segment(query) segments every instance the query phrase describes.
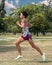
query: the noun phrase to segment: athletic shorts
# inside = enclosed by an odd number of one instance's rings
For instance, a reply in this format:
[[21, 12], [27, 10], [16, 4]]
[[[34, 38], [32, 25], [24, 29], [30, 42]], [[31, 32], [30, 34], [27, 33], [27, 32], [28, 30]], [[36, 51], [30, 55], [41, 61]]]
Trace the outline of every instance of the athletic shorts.
[[24, 40], [28, 40], [33, 38], [32, 37], [30, 34], [28, 34], [24, 37], [22, 34], [21, 36]]

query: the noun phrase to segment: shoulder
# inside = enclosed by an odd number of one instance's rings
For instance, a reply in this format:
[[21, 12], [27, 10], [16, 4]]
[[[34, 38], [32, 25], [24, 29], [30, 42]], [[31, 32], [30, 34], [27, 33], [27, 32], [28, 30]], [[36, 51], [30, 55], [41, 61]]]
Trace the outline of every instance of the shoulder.
[[26, 23], [26, 19], [23, 19], [22, 22], [25, 23]]

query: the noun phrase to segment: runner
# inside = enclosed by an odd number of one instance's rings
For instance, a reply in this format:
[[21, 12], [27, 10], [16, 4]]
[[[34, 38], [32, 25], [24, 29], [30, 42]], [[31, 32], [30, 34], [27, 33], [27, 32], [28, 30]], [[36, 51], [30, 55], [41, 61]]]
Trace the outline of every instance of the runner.
[[32, 47], [33, 48], [37, 50], [41, 55], [42, 59], [42, 61], [45, 61], [46, 57], [45, 59], [45, 53], [43, 53], [40, 49], [34, 42], [32, 39], [31, 34], [29, 31], [29, 27], [31, 26], [29, 22], [27, 20], [28, 13], [26, 11], [22, 11], [24, 12], [21, 12], [20, 16], [21, 20], [21, 25], [18, 20], [16, 23], [17, 25], [22, 28], [22, 32], [23, 32], [21, 36], [17, 39], [16, 44], [16, 45], [18, 52], [19, 55], [15, 58], [16, 60], [24, 56], [22, 55], [21, 51], [21, 47], [20, 46], [21, 42], [25, 41], [26, 39]]

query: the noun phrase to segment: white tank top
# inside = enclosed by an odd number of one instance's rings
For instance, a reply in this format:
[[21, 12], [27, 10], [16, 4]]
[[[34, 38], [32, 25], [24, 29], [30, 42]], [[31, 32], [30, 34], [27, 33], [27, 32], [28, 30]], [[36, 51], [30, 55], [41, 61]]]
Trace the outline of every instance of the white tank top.
[[24, 29], [23, 27], [22, 30], [23, 34], [22, 34], [24, 37], [28, 35], [26, 34], [30, 34], [31, 35], [30, 31], [29, 33], [28, 21], [26, 21], [26, 25]]

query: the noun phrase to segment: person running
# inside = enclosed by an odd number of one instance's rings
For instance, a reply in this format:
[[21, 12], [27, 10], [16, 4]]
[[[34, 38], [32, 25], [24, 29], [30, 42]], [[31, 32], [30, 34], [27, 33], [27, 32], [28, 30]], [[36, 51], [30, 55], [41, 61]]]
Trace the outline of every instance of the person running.
[[26, 11], [22, 11], [24, 12], [21, 12], [20, 16], [21, 20], [21, 25], [18, 20], [16, 23], [21, 29], [22, 27], [22, 35], [17, 39], [15, 43], [16, 43], [16, 45], [18, 52], [19, 55], [15, 58], [16, 60], [22, 57], [23, 57], [21, 50], [20, 44], [22, 43], [20, 42], [24, 42], [26, 39], [32, 47], [33, 48], [37, 50], [41, 55], [43, 61], [45, 61], [46, 57], [45, 59], [45, 53], [43, 53], [40, 49], [34, 42], [32, 39], [31, 33], [29, 31], [29, 27], [31, 26], [29, 22], [27, 20], [28, 13]]

